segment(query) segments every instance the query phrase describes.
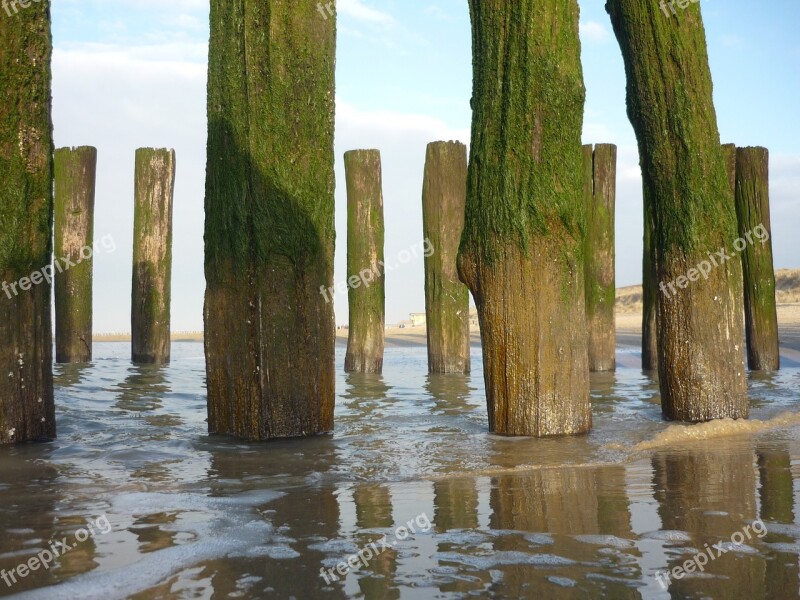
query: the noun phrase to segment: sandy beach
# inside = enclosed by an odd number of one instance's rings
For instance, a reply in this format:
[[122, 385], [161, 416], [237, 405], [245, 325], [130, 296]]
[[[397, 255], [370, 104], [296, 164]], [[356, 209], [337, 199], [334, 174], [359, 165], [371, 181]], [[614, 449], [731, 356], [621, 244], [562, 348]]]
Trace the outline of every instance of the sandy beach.
[[[781, 344], [781, 356], [786, 361], [784, 366], [800, 366], [800, 303], [778, 304], [778, 316]], [[618, 347], [629, 347], [640, 348], [642, 314], [639, 311], [617, 311], [616, 319]], [[386, 332], [386, 348], [411, 347], [426, 347], [426, 326], [407, 327], [387, 327]], [[203, 332], [177, 332], [172, 335], [172, 342], [203, 342]], [[130, 334], [95, 335], [93, 342], [130, 342]], [[337, 329], [336, 346], [346, 346], [348, 333], [347, 329]], [[472, 328], [471, 341], [473, 347], [480, 347], [480, 334], [478, 328]]]

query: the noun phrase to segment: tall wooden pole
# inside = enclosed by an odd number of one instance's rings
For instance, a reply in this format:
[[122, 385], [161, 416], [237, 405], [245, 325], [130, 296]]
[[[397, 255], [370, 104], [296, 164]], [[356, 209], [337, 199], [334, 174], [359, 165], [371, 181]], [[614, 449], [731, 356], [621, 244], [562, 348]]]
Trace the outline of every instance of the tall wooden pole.
[[51, 313], [53, 192], [52, 184], [51, 53], [50, 2], [40, 2], [20, 10], [12, 17], [0, 16], [0, 160], [0, 280], [2, 287], [0, 298], [0, 445], [35, 440], [56, 438], [52, 372], [52, 332]]
[[591, 428], [584, 281], [581, 135], [585, 94], [580, 57], [577, 0], [542, 2], [538, 0], [470, 0], [473, 41], [473, 119], [464, 231], [458, 259], [459, 277], [467, 284], [475, 300], [481, 327], [485, 380], [490, 431], [508, 435], [543, 436], [584, 433]]
[[385, 338], [385, 274], [383, 266], [384, 258], [384, 227], [381, 158], [378, 150], [354, 150], [344, 154], [348, 206], [347, 261], [349, 312], [348, 343], [344, 367], [346, 372], [382, 373]]
[[175, 174], [175, 150], [143, 148], [136, 150], [134, 234], [132, 297], [132, 359], [134, 363], [149, 364], [161, 364], [170, 362], [170, 312], [172, 257], [173, 200]]
[[424, 237], [430, 248], [430, 254], [425, 257], [425, 276], [428, 365], [430, 373], [469, 373], [471, 368], [470, 355], [469, 289], [458, 279], [457, 256], [463, 228], [466, 196], [467, 158], [466, 146], [458, 142], [434, 142], [427, 146], [422, 197]]
[[74, 148], [61, 148], [55, 151], [55, 241], [54, 258], [58, 265], [63, 258], [70, 265], [68, 269], [55, 268], [56, 363], [86, 363], [92, 360], [93, 243], [97, 153], [96, 148], [86, 146]]
[[320, 15], [315, 3], [290, 0], [211, 0], [208, 93], [208, 155], [206, 180], [205, 261], [206, 289], [204, 312], [209, 431], [254, 440], [307, 436], [333, 430], [335, 392], [335, 325], [332, 299], [334, 240], [334, 135], [336, 17]]
[[623, 55], [626, 70], [628, 114], [638, 138], [644, 183], [653, 216], [656, 275], [661, 292], [658, 299], [658, 363], [663, 415], [668, 419], [691, 422], [722, 418], [742, 418], [748, 416], [748, 399], [742, 348], [744, 344], [741, 261], [735, 256], [717, 263], [713, 253], [730, 245], [737, 232], [735, 211], [729, 200], [729, 188], [713, 102], [712, 87], [703, 22], [699, 6], [693, 3], [681, 12], [679, 23], [662, 13], [657, 3], [647, 3], [640, 0], [608, 0], [606, 6]]
[[655, 261], [656, 260], [654, 243], [655, 235], [655, 228], [652, 204], [649, 199], [647, 187], [643, 186], [643, 223], [644, 227], [643, 242], [643, 310], [642, 333], [642, 369], [657, 375], [658, 367], [657, 324], [659, 291]]
[[[591, 153], [584, 147], [584, 199], [586, 214], [585, 282], [589, 367], [590, 371], [613, 371], [616, 365], [615, 356], [616, 352], [615, 309], [616, 292], [615, 279], [615, 208], [617, 147], [611, 144], [598, 144]], [[591, 185], [588, 190], [587, 172], [591, 169]]]
[[743, 261], [745, 318], [748, 363], [751, 370], [777, 370], [780, 366], [779, 343], [771, 233], [769, 201], [769, 151], [762, 147], [737, 148], [736, 155], [736, 209], [740, 244]]

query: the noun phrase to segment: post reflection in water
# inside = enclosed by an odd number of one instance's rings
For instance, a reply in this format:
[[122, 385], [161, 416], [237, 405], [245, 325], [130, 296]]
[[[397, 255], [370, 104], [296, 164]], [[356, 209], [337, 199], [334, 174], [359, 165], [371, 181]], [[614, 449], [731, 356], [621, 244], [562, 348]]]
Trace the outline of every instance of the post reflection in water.
[[[755, 531], [743, 542], [748, 548], [732, 549], [731, 538], [737, 532], [744, 532], [744, 528], [757, 519], [755, 490], [756, 485], [753, 448], [750, 442], [716, 440], [712, 442], [699, 443], [688, 450], [659, 452], [652, 458], [655, 492], [663, 529], [682, 531], [692, 536], [689, 546], [671, 554], [668, 565], [669, 569], [681, 566], [698, 553], [709, 550], [714, 559], [709, 559], [701, 576], [688, 574], [680, 578], [672, 578], [669, 584], [670, 593], [679, 597], [695, 594], [724, 598], [764, 598], [765, 560], [750, 549], [758, 545], [759, 539]], [[728, 551], [720, 555], [712, 546], [720, 542]]]
[[[761, 508], [761, 520], [766, 524], [780, 524], [789, 525], [795, 523], [793, 476], [791, 470], [791, 457], [784, 443], [773, 447], [765, 446], [758, 449], [757, 458], [760, 484], [759, 493]], [[790, 535], [780, 532], [780, 527], [773, 527], [774, 531], [769, 533], [765, 538], [765, 542], [778, 544], [773, 558], [766, 563], [765, 578], [765, 588], [768, 598], [799, 598], [800, 569], [798, 565], [798, 555], [794, 549], [796, 540]], [[787, 551], [783, 552], [779, 550], [784, 543]]]
[[[510, 474], [493, 478], [491, 493], [491, 529], [530, 532], [534, 536], [498, 535], [494, 544], [495, 552], [542, 553], [542, 557], [527, 564], [502, 568], [505, 576], [494, 587], [508, 597], [525, 597], [540, 593], [559, 598], [585, 597], [584, 593], [605, 594], [615, 598], [639, 598], [635, 585], [640, 573], [636, 565], [636, 551], [631, 540], [631, 520], [626, 497], [616, 485], [625, 480], [624, 467], [570, 468], [539, 469], [527, 474]], [[593, 578], [594, 565], [598, 565], [604, 561], [608, 576]]]

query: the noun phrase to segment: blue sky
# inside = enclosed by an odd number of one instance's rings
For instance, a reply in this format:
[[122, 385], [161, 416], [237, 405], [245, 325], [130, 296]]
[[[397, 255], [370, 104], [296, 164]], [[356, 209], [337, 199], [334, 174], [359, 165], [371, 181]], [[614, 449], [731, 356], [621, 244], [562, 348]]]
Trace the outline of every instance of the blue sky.
[[[133, 207], [133, 155], [137, 146], [174, 146], [177, 156], [172, 318], [174, 331], [202, 329], [203, 273], [203, 198], [206, 136], [205, 95], [209, 0], [53, 0], [54, 62], [54, 116], [56, 145], [96, 145], [99, 150], [96, 237], [111, 234], [118, 245], [116, 252], [95, 257], [95, 331], [129, 331]], [[337, 232], [336, 282], [345, 279], [345, 202], [342, 154], [353, 148], [380, 148], [383, 159], [387, 263], [398, 265], [387, 276], [387, 322], [397, 322], [424, 308], [422, 258], [400, 265], [397, 257], [421, 241], [421, 189], [425, 144], [444, 138], [469, 142], [471, 79], [470, 25], [466, 0], [339, 0], [337, 75]], [[800, 267], [800, 113], [797, 109], [800, 83], [800, 4], [795, 0], [776, 0], [766, 3], [738, 0], [702, 0], [722, 142], [763, 146], [770, 148], [773, 238], [776, 268]], [[641, 281], [641, 182], [634, 134], [625, 114], [625, 82], [621, 57], [601, 0], [581, 0], [581, 39], [587, 96], [584, 143], [616, 143], [619, 147], [617, 218], [617, 281], [620, 287]], [[347, 323], [347, 295], [336, 295], [337, 323]]]

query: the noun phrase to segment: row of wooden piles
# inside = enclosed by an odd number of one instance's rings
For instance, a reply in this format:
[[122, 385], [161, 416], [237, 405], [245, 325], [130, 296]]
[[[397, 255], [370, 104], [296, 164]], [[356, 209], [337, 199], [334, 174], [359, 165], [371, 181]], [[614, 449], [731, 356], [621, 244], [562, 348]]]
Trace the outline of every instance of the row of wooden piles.
[[[610, 369], [613, 254], [609, 147], [594, 148], [581, 150], [585, 95], [581, 61], [578, 0], [469, 0], [473, 37], [472, 129], [461, 235], [435, 233], [459, 222], [445, 205], [426, 209], [426, 227], [435, 228], [431, 238], [441, 245], [426, 268], [429, 296], [459, 291], [444, 313], [430, 316], [432, 335], [448, 338], [431, 344], [431, 365], [464, 369], [464, 313], [452, 312], [466, 298], [453, 277], [453, 267], [474, 298], [479, 318], [490, 431], [502, 434], [544, 436], [583, 433], [591, 428], [588, 366]], [[318, 292], [333, 285], [334, 227], [334, 157], [336, 18], [321, 18], [313, 4], [281, 0], [211, 1], [208, 82], [208, 132], [205, 213], [205, 347], [210, 431], [255, 440], [312, 435], [333, 430], [335, 323], [332, 304]], [[749, 415], [744, 355], [746, 303], [752, 365], [777, 366], [772, 258], [769, 247], [753, 245], [677, 295], [657, 294], [657, 284], [679, 280], [716, 248], [728, 247], [743, 227], [768, 226], [766, 155], [762, 150], [737, 150], [735, 177], [719, 139], [701, 9], [694, 3], [672, 19], [663, 18], [656, 4], [633, 0], [608, 0], [606, 8], [626, 66], [628, 114], [638, 140], [644, 187], [647, 351], [656, 358], [664, 417], [689, 422]], [[0, 219], [0, 277], [10, 283], [52, 262], [53, 176], [50, 4], [42, 2], [0, 22], [0, 169], [3, 179]], [[0, 374], [0, 435], [0, 444], [55, 436], [49, 281], [0, 305]], [[464, 147], [453, 147], [459, 156], [436, 163], [434, 147], [426, 170], [425, 194], [444, 203], [442, 188], [462, 190]], [[348, 154], [348, 188], [375, 203], [380, 194], [375, 152]], [[147, 265], [167, 262], [145, 244], [135, 267], [143, 287], [162, 277]], [[348, 349], [348, 368], [379, 369], [379, 357], [362, 342]], [[154, 298], [144, 294], [133, 306], [153, 322], [159, 320]], [[382, 224], [359, 242], [359, 248], [382, 248]], [[169, 236], [167, 228], [139, 224], [136, 231], [158, 230], [157, 240]], [[371, 285], [368, 306], [379, 305], [382, 288]], [[164, 210], [145, 203], [141, 217]], [[84, 325], [75, 327], [77, 343], [87, 338]], [[450, 278], [437, 282], [436, 260]], [[155, 188], [151, 175], [141, 174], [144, 187]], [[149, 360], [156, 343], [138, 356]], [[354, 321], [366, 312], [356, 306]]]
[[[69, 266], [54, 271], [55, 319], [55, 350], [57, 363], [86, 363], [92, 360], [93, 251], [98, 251], [94, 225], [97, 155], [96, 147], [59, 148], [54, 155], [55, 260]], [[170, 359], [170, 319], [174, 183], [175, 179], [175, 151], [164, 149], [142, 148], [136, 151], [135, 164], [132, 290], [131, 303], [132, 361], [140, 364], [167, 363]]]

